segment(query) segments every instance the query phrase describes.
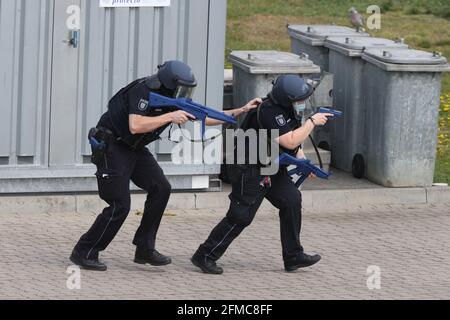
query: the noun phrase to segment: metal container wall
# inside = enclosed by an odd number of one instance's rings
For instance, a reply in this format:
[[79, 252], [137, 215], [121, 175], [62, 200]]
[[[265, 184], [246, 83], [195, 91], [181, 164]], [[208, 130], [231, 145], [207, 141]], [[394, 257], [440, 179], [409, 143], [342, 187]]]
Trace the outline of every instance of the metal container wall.
[[[0, 192], [51, 192], [88, 191], [97, 189], [93, 177], [94, 168], [90, 163], [90, 149], [86, 136], [90, 127], [95, 126], [102, 113], [106, 110], [108, 101], [116, 91], [134, 79], [153, 74], [164, 60], [177, 59], [185, 61], [193, 68], [199, 83], [195, 98], [199, 102], [221, 109], [223, 102], [223, 54], [225, 45], [226, 1], [198, 0], [172, 0], [169, 8], [99, 8], [99, 1], [79, 0], [0, 0], [0, 94], [3, 98], [1, 104], [0, 133], [2, 137], [0, 141]], [[220, 166], [195, 165], [177, 166], [171, 163], [170, 152], [173, 145], [164, 139], [151, 147], [176, 189], [207, 188], [205, 176], [220, 173]], [[76, 49], [67, 44], [70, 31], [70, 23], [75, 21], [77, 7], [81, 9], [79, 28], [79, 44]], [[190, 175], [199, 176], [200, 185]]]
[[363, 102], [367, 107], [366, 119], [367, 141], [367, 177], [374, 182], [389, 187], [413, 187], [432, 186], [433, 180], [436, 154], [441, 81], [442, 72], [450, 70], [445, 58], [431, 53], [421, 51], [404, 49], [389, 49], [383, 50], [369, 49], [361, 57], [368, 62], [365, 66], [362, 87], [364, 93]]
[[365, 121], [365, 106], [362, 102], [363, 93], [361, 87], [363, 81], [365, 61], [360, 58], [364, 50], [372, 48], [409, 48], [406, 44], [386, 39], [367, 37], [330, 37], [325, 42], [325, 47], [330, 48], [329, 57], [329, 64], [330, 72], [335, 75], [334, 94], [334, 101], [333, 105], [339, 110], [344, 111], [344, 117], [338, 121], [334, 121], [330, 124], [331, 138], [332, 161], [333, 167], [349, 172], [354, 171], [355, 176], [361, 177], [364, 173], [365, 161], [367, 148], [364, 134], [366, 126]]
[[288, 25], [288, 33], [291, 39], [291, 51], [296, 54], [306, 53], [311, 60], [317, 65], [321, 67], [322, 71], [329, 71], [329, 49], [324, 46], [325, 40], [329, 37], [355, 37], [360, 36], [365, 37], [370, 35], [364, 32], [358, 32], [353, 29], [348, 27], [329, 25]]
[[52, 4], [46, 0], [28, 1], [0, 0], [0, 94], [2, 98], [0, 103], [2, 115], [0, 119], [0, 170], [8, 166], [33, 165], [40, 165], [46, 162], [48, 141], [48, 124], [50, 97], [51, 61], [51, 18]]

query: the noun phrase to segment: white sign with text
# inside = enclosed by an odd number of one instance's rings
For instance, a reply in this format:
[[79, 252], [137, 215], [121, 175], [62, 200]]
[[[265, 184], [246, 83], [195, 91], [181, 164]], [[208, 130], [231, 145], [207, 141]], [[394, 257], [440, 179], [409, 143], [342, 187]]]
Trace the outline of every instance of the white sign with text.
[[100, 7], [165, 7], [170, 6], [171, 2], [170, 0], [100, 0]]

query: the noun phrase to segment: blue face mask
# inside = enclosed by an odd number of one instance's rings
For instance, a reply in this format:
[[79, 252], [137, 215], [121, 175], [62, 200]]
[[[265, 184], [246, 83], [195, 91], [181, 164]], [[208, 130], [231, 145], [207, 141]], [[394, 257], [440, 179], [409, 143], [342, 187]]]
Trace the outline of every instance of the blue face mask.
[[306, 101], [297, 101], [299, 102], [294, 102], [293, 105], [295, 117], [298, 119], [302, 118], [306, 109]]

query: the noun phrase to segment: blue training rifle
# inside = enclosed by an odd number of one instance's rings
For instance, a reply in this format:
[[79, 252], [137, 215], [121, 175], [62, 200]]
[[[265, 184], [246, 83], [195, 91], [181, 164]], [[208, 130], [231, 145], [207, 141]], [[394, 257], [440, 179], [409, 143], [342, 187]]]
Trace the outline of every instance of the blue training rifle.
[[209, 118], [232, 124], [238, 124], [235, 118], [213, 109], [196, 103], [191, 100], [193, 99], [180, 98], [176, 99], [163, 96], [152, 92], [149, 99], [149, 107], [154, 109], [171, 108], [175, 108], [186, 112], [194, 116], [196, 120], [202, 121], [202, 137], [204, 137], [206, 130], [206, 118]]
[[326, 113], [333, 114], [333, 118], [337, 117], [341, 117], [343, 114], [343, 112], [333, 109], [326, 108], [324, 107], [320, 107], [318, 113]]
[[283, 153], [278, 159], [277, 161], [279, 165], [291, 166], [292, 165], [296, 166], [296, 168], [289, 171], [288, 174], [291, 176], [297, 175], [300, 176], [299, 180], [295, 184], [298, 189], [303, 183], [304, 183], [311, 173], [322, 179], [328, 179], [331, 175], [331, 173], [328, 173], [323, 170], [312, 164], [310, 160], [304, 159], [299, 159], [285, 153]]

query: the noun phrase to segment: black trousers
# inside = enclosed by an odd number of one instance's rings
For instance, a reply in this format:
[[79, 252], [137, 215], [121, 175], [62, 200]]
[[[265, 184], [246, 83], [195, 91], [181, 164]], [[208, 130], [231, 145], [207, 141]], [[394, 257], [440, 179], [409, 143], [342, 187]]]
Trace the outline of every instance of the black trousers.
[[230, 245], [253, 220], [259, 207], [265, 197], [279, 210], [281, 238], [283, 253], [283, 259], [287, 260], [295, 257], [303, 251], [300, 241], [302, 201], [301, 194], [292, 181], [286, 169], [281, 168], [277, 175], [272, 177], [272, 185], [268, 187], [260, 184], [264, 178], [259, 175], [259, 169], [255, 168], [240, 170], [235, 166], [230, 168], [230, 178], [232, 185], [232, 192], [230, 195], [230, 207], [226, 216], [213, 230], [205, 243], [200, 246], [197, 253], [208, 257], [216, 261], [222, 256]]
[[140, 226], [136, 233], [133, 243], [140, 248], [151, 250], [155, 248], [156, 235], [158, 230], [171, 193], [171, 187], [158, 163], [147, 149], [134, 151], [121, 144], [111, 142], [104, 156], [97, 163], [97, 178], [99, 195], [109, 206], [104, 209], [88, 232], [82, 236], [75, 248], [78, 253], [88, 259], [96, 259], [101, 251], [105, 250], [112, 241], [128, 216], [131, 204], [130, 191], [130, 181], [148, 193], [143, 216]]

